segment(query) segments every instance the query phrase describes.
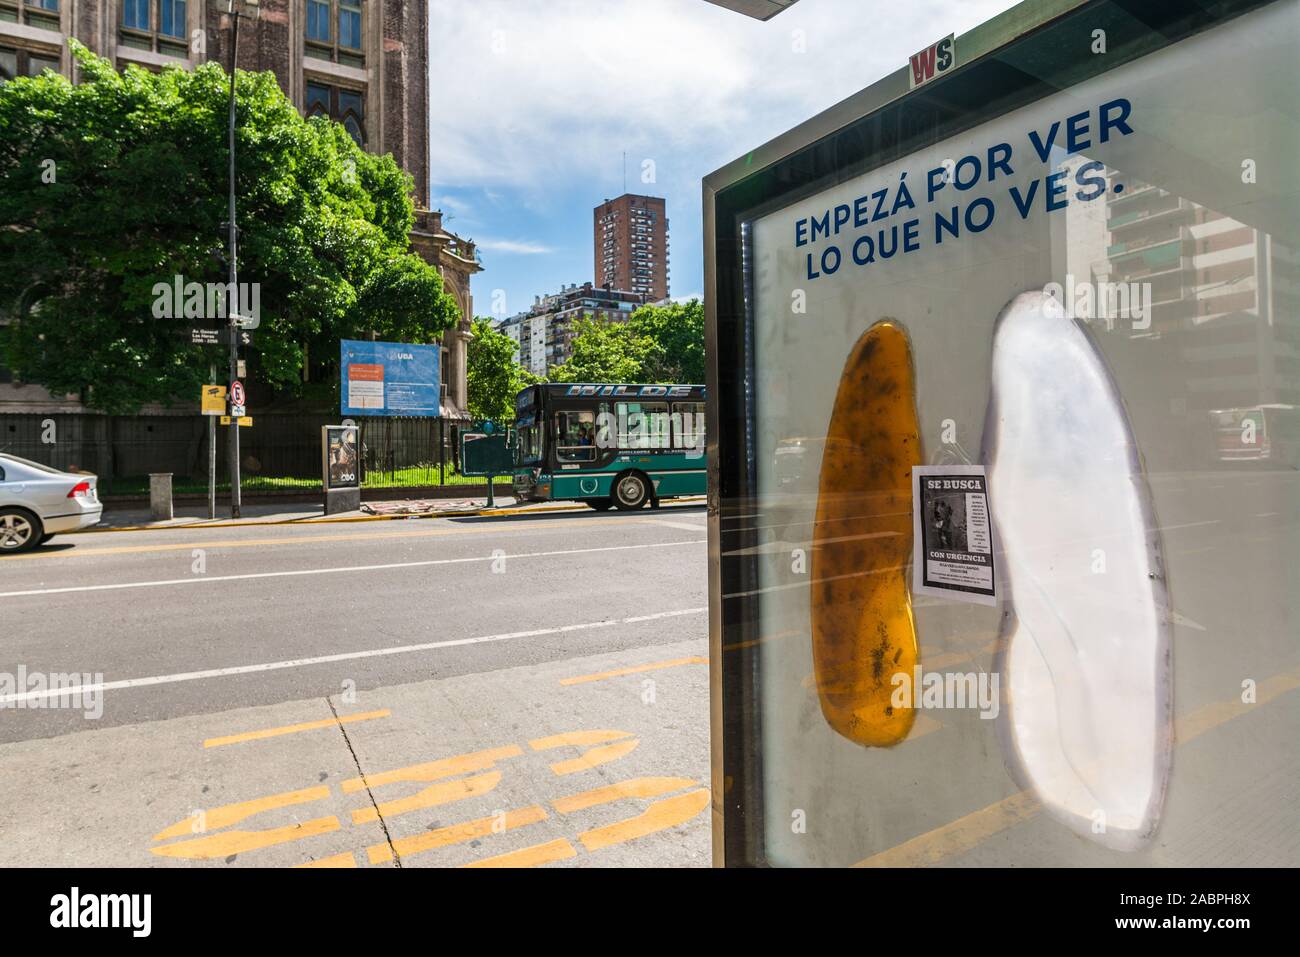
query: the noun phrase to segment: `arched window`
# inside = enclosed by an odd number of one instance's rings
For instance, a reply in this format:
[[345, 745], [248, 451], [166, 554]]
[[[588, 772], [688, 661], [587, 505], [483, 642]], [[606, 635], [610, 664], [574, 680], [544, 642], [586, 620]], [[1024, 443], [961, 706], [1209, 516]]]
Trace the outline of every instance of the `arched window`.
[[310, 80], [306, 86], [304, 112], [308, 117], [322, 116], [341, 123], [359, 146], [365, 147], [365, 128], [364, 95], [358, 91], [341, 88]]

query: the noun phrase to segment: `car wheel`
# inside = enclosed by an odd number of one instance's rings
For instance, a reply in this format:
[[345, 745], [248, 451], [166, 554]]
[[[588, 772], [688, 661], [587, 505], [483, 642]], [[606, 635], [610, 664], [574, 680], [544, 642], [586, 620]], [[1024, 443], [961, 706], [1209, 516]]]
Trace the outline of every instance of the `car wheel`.
[[0, 554], [15, 554], [29, 550], [39, 544], [44, 533], [42, 524], [34, 514], [23, 509], [11, 508], [0, 509]]
[[635, 472], [627, 472], [615, 479], [613, 490], [613, 501], [618, 510], [631, 511], [643, 508], [650, 494], [648, 482], [644, 476]]
[[606, 497], [601, 498], [587, 499], [586, 504], [594, 510], [602, 512], [609, 510], [613, 505], [612, 499]]

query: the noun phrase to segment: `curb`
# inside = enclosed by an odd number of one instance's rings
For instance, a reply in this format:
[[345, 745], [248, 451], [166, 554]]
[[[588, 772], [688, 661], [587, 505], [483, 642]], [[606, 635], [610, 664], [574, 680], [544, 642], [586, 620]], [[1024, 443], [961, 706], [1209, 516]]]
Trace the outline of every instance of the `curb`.
[[[454, 511], [418, 512], [384, 515], [369, 515], [334, 518], [329, 517], [270, 520], [231, 521], [177, 525], [143, 525], [108, 528], [90, 528], [60, 534], [61, 536], [123, 532], [150, 531], [187, 531], [206, 529], [269, 526], [293, 526], [323, 524], [336, 524], [417, 519], [517, 515], [515, 514], [546, 514], [588, 510], [588, 506], [581, 504], [540, 507], [511, 507]], [[705, 500], [703, 496], [672, 500], [676, 502], [697, 504]]]

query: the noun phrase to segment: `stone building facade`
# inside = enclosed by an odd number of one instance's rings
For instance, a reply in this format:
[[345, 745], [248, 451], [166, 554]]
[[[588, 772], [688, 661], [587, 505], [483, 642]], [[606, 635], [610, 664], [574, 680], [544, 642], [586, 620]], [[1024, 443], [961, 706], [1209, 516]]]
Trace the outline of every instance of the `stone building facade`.
[[[282, 89], [304, 115], [328, 115], [343, 124], [365, 149], [378, 154], [390, 153], [413, 178], [417, 214], [410, 244], [419, 255], [437, 267], [461, 310], [461, 321], [443, 339], [447, 387], [443, 411], [453, 418], [463, 417], [466, 406], [466, 350], [473, 314], [471, 278], [480, 269], [473, 244], [443, 230], [441, 212], [429, 209], [429, 29], [427, 0], [261, 0], [256, 18], [241, 16], [237, 66], [246, 71], [273, 71]], [[77, 81], [76, 70], [66, 40], [72, 36], [121, 68], [133, 63], [155, 70], [172, 63], [188, 68], [212, 59], [229, 68], [233, 25], [225, 0], [0, 0], [0, 80], [9, 75], [34, 75], [50, 67]], [[0, 405], [40, 412], [53, 404], [70, 406], [29, 386], [18, 389], [0, 380]]]

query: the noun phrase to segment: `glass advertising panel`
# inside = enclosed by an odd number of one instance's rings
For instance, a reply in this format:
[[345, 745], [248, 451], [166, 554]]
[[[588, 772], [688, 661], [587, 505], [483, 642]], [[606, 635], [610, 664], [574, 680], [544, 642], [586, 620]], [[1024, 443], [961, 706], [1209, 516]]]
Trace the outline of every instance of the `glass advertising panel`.
[[792, 865], [1297, 865], [1294, 737], [1298, 726], [1296, 409], [1300, 406], [1300, 207], [1297, 192], [1300, 2], [1163, 4], [1161, 17], [1135, 17], [1133, 3], [1087, 3], [981, 58], [951, 73], [720, 193], [715, 209], [717, 291], [714, 306], [719, 443], [715, 459], [715, 775], [726, 863]]
[[325, 475], [325, 486], [327, 490], [360, 487], [359, 430], [356, 426], [325, 426], [322, 430], [324, 439]]

